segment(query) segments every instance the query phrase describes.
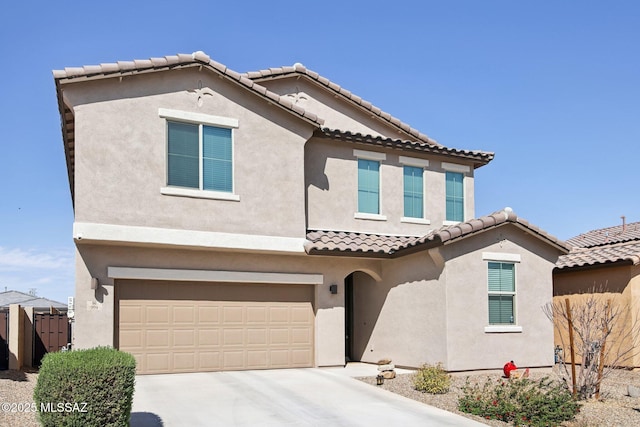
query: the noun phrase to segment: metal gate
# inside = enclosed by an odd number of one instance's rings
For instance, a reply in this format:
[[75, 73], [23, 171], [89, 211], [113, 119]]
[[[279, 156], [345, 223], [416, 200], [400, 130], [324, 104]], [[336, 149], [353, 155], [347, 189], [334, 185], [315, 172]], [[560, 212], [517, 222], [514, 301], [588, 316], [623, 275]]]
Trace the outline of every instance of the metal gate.
[[34, 343], [33, 366], [39, 367], [42, 359], [46, 353], [58, 351], [70, 342], [70, 335], [71, 327], [66, 314], [34, 314]]
[[9, 354], [8, 347], [8, 331], [9, 323], [8, 318], [9, 314], [8, 311], [0, 311], [0, 370], [4, 370], [8, 369], [8, 358]]

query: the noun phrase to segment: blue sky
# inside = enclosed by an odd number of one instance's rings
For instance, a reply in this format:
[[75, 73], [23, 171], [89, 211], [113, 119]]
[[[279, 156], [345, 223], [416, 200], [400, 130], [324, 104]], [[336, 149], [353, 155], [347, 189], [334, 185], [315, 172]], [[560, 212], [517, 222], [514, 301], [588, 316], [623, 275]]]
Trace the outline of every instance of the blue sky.
[[640, 24], [640, 6], [637, 2], [479, 1], [306, 1], [236, 2], [182, 0], [178, 2], [142, 1], [72, 2], [13, 2], [3, 6], [0, 30], [0, 113], [2, 128], [0, 166], [0, 286], [25, 292], [34, 287], [39, 295], [63, 301], [73, 293], [74, 245], [71, 238], [73, 215], [51, 69], [202, 51], [238, 72], [301, 63], [373, 103], [447, 146], [496, 152], [496, 160], [476, 172], [476, 212], [479, 216], [509, 206], [530, 222], [563, 239], [589, 230], [618, 224], [623, 214], [629, 222], [640, 221], [637, 172], [640, 155]]

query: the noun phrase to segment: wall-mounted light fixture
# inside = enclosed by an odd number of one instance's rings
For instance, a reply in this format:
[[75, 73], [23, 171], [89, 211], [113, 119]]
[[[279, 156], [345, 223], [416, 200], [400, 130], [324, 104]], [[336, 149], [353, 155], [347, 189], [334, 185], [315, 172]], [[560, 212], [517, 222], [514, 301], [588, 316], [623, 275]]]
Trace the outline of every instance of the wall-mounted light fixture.
[[338, 293], [338, 289], [337, 284], [333, 284], [329, 287], [331, 295], [332, 294], [336, 294]]
[[97, 278], [93, 277], [91, 279], [91, 289], [94, 290], [98, 288], [99, 287], [99, 283]]

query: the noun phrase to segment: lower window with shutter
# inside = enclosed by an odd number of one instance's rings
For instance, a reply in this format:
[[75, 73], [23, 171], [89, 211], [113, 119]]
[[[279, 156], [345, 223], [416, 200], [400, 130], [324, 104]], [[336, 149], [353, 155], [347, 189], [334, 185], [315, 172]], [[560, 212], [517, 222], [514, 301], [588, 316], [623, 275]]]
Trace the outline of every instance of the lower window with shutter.
[[515, 282], [515, 265], [512, 263], [498, 262], [488, 262], [488, 301], [489, 325], [515, 325], [515, 304], [516, 293]]

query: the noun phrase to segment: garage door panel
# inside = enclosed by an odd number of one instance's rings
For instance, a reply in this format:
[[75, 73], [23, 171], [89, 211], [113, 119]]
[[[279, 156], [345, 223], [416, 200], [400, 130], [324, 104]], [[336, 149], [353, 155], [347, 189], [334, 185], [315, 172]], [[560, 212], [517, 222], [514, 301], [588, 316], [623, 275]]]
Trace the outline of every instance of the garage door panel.
[[167, 352], [163, 353], [147, 353], [145, 356], [145, 368], [148, 373], [166, 373], [170, 372], [170, 354]]
[[276, 368], [284, 368], [290, 366], [289, 357], [289, 349], [271, 349], [270, 352], [270, 361], [271, 367]]
[[195, 330], [192, 329], [188, 330], [179, 329], [181, 330], [173, 330], [173, 347], [192, 347], [196, 344], [194, 334], [195, 336]]
[[120, 334], [120, 346], [124, 346], [132, 351], [141, 350], [143, 349], [143, 330], [125, 330], [121, 329]]
[[247, 323], [250, 324], [254, 323], [263, 324], [267, 321], [267, 307], [248, 306], [246, 309], [246, 315]]
[[245, 350], [239, 349], [241, 350], [229, 351], [223, 351], [223, 370], [234, 370], [246, 368], [246, 364], [244, 358], [245, 354]]
[[310, 323], [311, 319], [311, 315], [309, 307], [292, 307], [290, 309], [291, 323], [297, 323], [306, 324]]
[[269, 308], [270, 318], [270, 323], [282, 323], [289, 324], [289, 306], [277, 306]]
[[225, 325], [236, 324], [244, 324], [244, 307], [240, 306], [223, 306], [223, 322]]
[[[136, 359], [138, 373], [159, 373], [303, 367], [313, 366], [313, 334], [314, 317], [312, 303], [303, 298], [312, 298], [311, 285], [304, 290], [297, 289], [293, 294], [282, 300], [268, 301], [269, 297], [287, 295], [281, 291], [290, 286], [274, 285], [277, 292], [273, 292], [272, 285], [250, 286], [244, 285], [193, 284], [175, 283], [163, 287], [162, 296], [180, 296], [180, 299], [152, 300], [153, 282], [141, 281], [142, 285], [150, 294], [146, 299], [121, 298], [123, 294], [139, 297], [146, 293], [136, 288], [136, 281], [126, 281], [127, 290], [119, 295], [119, 349], [133, 353]], [[247, 300], [230, 301], [229, 295], [241, 296]], [[217, 300], [208, 299], [213, 295], [221, 298]]]
[[143, 343], [147, 347], [151, 348], [155, 347], [166, 348], [170, 345], [169, 335], [169, 331], [165, 330], [147, 330], [145, 335], [145, 339]]
[[172, 311], [173, 319], [172, 319], [174, 324], [184, 324], [193, 325], [195, 322], [195, 318], [194, 307], [184, 306], [174, 306]]
[[269, 367], [268, 360], [268, 350], [254, 350], [256, 351], [248, 350], [247, 353], [247, 369], [264, 369]]
[[291, 352], [291, 362], [293, 366], [306, 367], [311, 361], [311, 354], [310, 350], [306, 349], [292, 349]]
[[271, 328], [270, 331], [270, 344], [275, 345], [289, 345], [289, 328]]
[[242, 346], [244, 343], [244, 329], [236, 328], [231, 329], [223, 329], [223, 346]]
[[268, 343], [267, 340], [267, 332], [266, 328], [262, 328], [256, 329], [257, 328], [246, 329], [246, 340], [247, 346], [264, 346]]
[[173, 352], [173, 371], [180, 372], [193, 372], [196, 368], [196, 355], [192, 352], [183, 353], [179, 353]]
[[198, 306], [198, 322], [201, 324], [220, 324], [220, 308], [216, 306]]
[[198, 342], [200, 346], [220, 346], [220, 330], [216, 328], [217, 329], [198, 329]]
[[166, 305], [154, 305], [150, 306], [147, 306], [145, 312], [144, 321], [148, 324], [157, 324], [165, 325], [169, 323], [169, 307]]
[[221, 353], [217, 351], [211, 352], [203, 351], [198, 352], [198, 362], [199, 370], [206, 371], [217, 370], [221, 370], [221, 365], [220, 361]]
[[290, 335], [291, 339], [291, 343], [295, 345], [310, 345], [312, 340], [310, 328], [291, 328]]

